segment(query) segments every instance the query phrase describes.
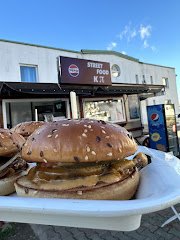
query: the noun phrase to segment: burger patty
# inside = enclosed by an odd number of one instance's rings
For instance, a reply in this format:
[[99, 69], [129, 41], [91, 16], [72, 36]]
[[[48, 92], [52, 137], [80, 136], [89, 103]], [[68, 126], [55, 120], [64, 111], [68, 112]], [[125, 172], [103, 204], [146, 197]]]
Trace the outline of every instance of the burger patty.
[[33, 184], [35, 184], [37, 189], [45, 190], [76, 191], [80, 189], [83, 190], [87, 190], [92, 188], [96, 188], [108, 185], [117, 182], [122, 181], [130, 176], [135, 172], [136, 168], [134, 161], [124, 160], [120, 162], [118, 161], [104, 163], [92, 164], [81, 164], [77, 165], [77, 163], [73, 168], [69, 166], [60, 166], [51, 164], [51, 168], [48, 164], [48, 168], [45, 164], [39, 164], [35, 167], [30, 170], [27, 177], [29, 181]]

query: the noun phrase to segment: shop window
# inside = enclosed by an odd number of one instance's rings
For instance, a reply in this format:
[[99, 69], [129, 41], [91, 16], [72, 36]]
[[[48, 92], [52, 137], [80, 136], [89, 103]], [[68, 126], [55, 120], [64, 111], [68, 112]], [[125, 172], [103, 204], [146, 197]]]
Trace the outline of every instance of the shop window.
[[117, 99], [105, 99], [107, 100], [98, 99], [91, 101], [93, 100], [85, 100], [83, 104], [84, 116], [85, 118], [89, 118], [93, 119], [100, 120], [115, 122], [125, 122], [126, 120], [125, 114], [124, 103], [123, 98], [119, 98]]
[[166, 101], [165, 99], [165, 104], [172, 104], [172, 103], [171, 99], [167, 99]]
[[143, 84], [146, 84], [145, 75], [143, 75]]
[[24, 99], [20, 100], [14, 99], [13, 100], [9, 100], [5, 101], [5, 112], [6, 118], [5, 127], [11, 128], [21, 122], [32, 121], [36, 120], [49, 122], [50, 121], [58, 121], [66, 118], [70, 118], [69, 100], [65, 99], [42, 99], [44, 100], [38, 99]]
[[7, 118], [7, 126], [10, 127], [14, 126], [21, 122], [32, 121], [31, 103], [29, 102], [10, 102], [6, 105], [8, 106], [6, 114]]
[[136, 95], [129, 95], [128, 98], [129, 115], [130, 120], [135, 120], [140, 118], [140, 114], [139, 103], [138, 96]]
[[135, 76], [136, 80], [136, 84], [139, 84], [139, 79], [137, 73]]
[[150, 83], [153, 84], [153, 78], [154, 77], [150, 76]]
[[24, 82], [37, 82], [37, 67], [35, 66], [23, 66], [25, 65], [21, 66], [20, 67], [21, 81]]
[[163, 85], [167, 88], [169, 88], [169, 79], [164, 77], [162, 79]]

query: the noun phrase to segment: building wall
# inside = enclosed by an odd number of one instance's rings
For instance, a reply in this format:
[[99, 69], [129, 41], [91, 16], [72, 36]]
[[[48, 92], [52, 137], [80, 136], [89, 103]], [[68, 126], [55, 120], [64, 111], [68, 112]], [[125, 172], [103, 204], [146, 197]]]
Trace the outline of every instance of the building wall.
[[169, 83], [169, 87], [166, 87], [166, 85], [163, 93], [157, 94], [158, 96], [153, 97], [149, 98], [144, 101], [141, 102], [142, 110], [143, 113], [141, 119], [142, 117], [142, 123], [145, 127], [147, 131], [147, 115], [146, 106], [158, 104], [163, 104], [168, 103], [169, 100], [173, 103], [175, 107], [175, 111], [178, 116], [179, 110], [179, 105], [177, 89], [176, 80], [176, 76], [175, 69], [173, 68], [166, 68], [158, 66], [148, 65], [146, 65], [148, 72], [151, 73], [153, 72], [155, 77], [154, 82], [156, 84], [163, 84], [162, 79], [163, 77], [168, 78]]
[[[61, 51], [38, 47], [20, 44], [5, 42], [0, 42], [0, 81], [15, 82], [21, 82], [20, 75], [20, 64], [25, 64], [34, 65], [38, 66], [38, 81], [45, 83], [49, 82], [52, 83], [57, 83], [58, 81], [57, 57], [61, 54]], [[76, 57], [76, 55], [72, 53], [72, 54], [65, 52], [64, 51], [64, 55]]]
[[20, 82], [20, 65], [23, 64], [35, 65], [38, 66], [38, 81], [41, 83], [58, 83], [58, 58], [60, 55], [70, 57], [86, 59], [100, 61], [109, 62], [111, 66], [116, 63], [120, 68], [121, 72], [120, 76], [116, 78], [112, 78], [112, 83], [129, 83], [136, 84], [136, 75], [138, 75], [140, 85], [143, 81], [143, 74], [145, 77], [146, 83], [149, 84], [151, 83], [150, 76], [152, 76], [153, 84], [163, 85], [162, 78], [165, 77], [169, 79], [169, 88], [166, 88], [164, 95], [147, 99], [145, 102], [143, 102], [141, 107], [142, 111], [142, 122], [145, 123], [147, 122], [145, 111], [146, 105], [154, 104], [154, 99], [157, 104], [160, 103], [165, 103], [166, 100], [171, 99], [171, 102], [175, 104], [176, 113], [179, 113], [179, 106], [176, 85], [176, 80], [175, 69], [170, 67], [166, 67], [150, 64], [143, 63], [136, 59], [120, 54], [113, 52], [104, 51], [103, 53], [96, 51], [79, 52], [45, 47], [39, 46], [6, 41], [0, 40], [0, 81], [13, 82]]

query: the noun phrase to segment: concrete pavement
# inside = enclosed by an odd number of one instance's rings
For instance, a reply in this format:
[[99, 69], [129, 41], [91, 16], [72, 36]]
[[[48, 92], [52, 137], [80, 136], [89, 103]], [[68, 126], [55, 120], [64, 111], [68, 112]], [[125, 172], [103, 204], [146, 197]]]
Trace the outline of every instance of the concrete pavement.
[[[3, 239], [7, 240], [131, 240], [145, 240], [156, 239], [161, 240], [165, 239], [178, 240], [180, 239], [180, 223], [177, 219], [169, 224], [162, 228], [161, 229], [161, 225], [170, 217], [174, 215], [173, 211], [169, 208], [164, 210], [149, 214], [143, 215], [141, 224], [140, 228], [135, 231], [127, 232], [100, 230], [89, 229], [75, 228], [54, 226], [50, 226], [29, 224], [22, 224], [18, 223], [12, 224], [15, 229], [14, 233], [10, 236]], [[180, 203], [176, 207], [177, 211], [180, 212]]]

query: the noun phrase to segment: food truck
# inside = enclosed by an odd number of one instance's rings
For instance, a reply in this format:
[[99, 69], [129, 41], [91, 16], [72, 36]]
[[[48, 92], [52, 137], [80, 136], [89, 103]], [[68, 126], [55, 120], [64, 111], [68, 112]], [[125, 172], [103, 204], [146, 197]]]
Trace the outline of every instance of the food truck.
[[[143, 132], [143, 127], [141, 121], [140, 101], [161, 91], [164, 85], [133, 84], [117, 83], [112, 83], [111, 77], [112, 73], [112, 68], [110, 68], [110, 63], [106, 62], [76, 58], [72, 58], [63, 56], [59, 56], [58, 61], [58, 83], [41, 83], [19, 82], [1, 82], [1, 96], [2, 100], [1, 117], [1, 124], [6, 128], [10, 128], [23, 121], [33, 121], [38, 120], [51, 121], [60, 120], [66, 118], [88, 118], [99, 119], [116, 123], [124, 127], [133, 134], [134, 137], [142, 136]], [[76, 108], [75, 116], [72, 115], [74, 110]]]

